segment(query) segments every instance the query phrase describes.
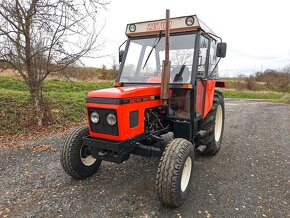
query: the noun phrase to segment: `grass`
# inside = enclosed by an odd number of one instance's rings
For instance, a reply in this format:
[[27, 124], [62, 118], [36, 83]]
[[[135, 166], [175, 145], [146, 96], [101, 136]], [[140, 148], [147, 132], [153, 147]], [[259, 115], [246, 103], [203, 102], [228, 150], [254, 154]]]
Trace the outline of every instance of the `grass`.
[[286, 95], [283, 93], [273, 92], [269, 92], [261, 91], [263, 92], [247, 91], [241, 91], [230, 89], [224, 89], [220, 90], [222, 91], [226, 99], [227, 98], [240, 98], [257, 99], [281, 99], [281, 98]]
[[[112, 87], [112, 83], [110, 82], [101, 83], [79, 82], [70, 82], [55, 80], [48, 80], [44, 82], [43, 90], [44, 97], [47, 101], [46, 107], [47, 113], [47, 117], [45, 117], [45, 124], [51, 126], [60, 126], [68, 124], [72, 122], [77, 122], [86, 119], [85, 106], [86, 97], [88, 92], [94, 90]], [[27, 86], [21, 79], [10, 77], [0, 77], [0, 136], [25, 133], [34, 128], [33, 122], [34, 118]]]
[[[46, 80], [43, 87], [44, 96], [47, 101], [46, 107], [47, 117], [45, 117], [45, 127], [59, 127], [74, 122], [78, 122], [86, 119], [85, 108], [85, 100], [88, 92], [94, 90], [111, 87], [113, 86], [111, 82], [98, 83], [90, 82], [71, 82], [55, 80]], [[0, 76], [0, 137], [8, 135], [26, 133], [36, 128], [33, 123], [34, 115], [30, 100], [28, 89], [26, 85], [20, 78]], [[264, 92], [242, 91], [227, 89], [221, 89], [226, 98], [239, 98], [264, 99], [275, 102], [285, 102], [290, 103], [289, 100], [280, 100], [286, 94], [274, 92]]]
[[[83, 91], [87, 92], [98, 89], [105, 88], [112, 86], [111, 82], [98, 83], [88, 82], [71, 82], [60, 80], [46, 80], [45, 82], [44, 80], [43, 91], [46, 92], [79, 92]], [[19, 91], [28, 91], [28, 87], [27, 86], [23, 80], [15, 77], [12, 77], [0, 76], [0, 89]]]
[[[272, 102], [281, 103], [285, 103], [290, 104], [290, 95], [288, 94], [276, 92], [258, 91], [243, 91], [231, 89], [223, 89], [221, 90], [224, 95], [225, 98], [236, 98], [255, 99], [259, 99], [266, 100]], [[284, 96], [288, 96], [288, 98], [283, 99]]]

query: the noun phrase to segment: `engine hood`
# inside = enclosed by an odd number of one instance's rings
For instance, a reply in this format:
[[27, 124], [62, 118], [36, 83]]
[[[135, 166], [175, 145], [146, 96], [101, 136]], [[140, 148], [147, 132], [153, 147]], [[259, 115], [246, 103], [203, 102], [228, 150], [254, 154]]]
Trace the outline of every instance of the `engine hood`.
[[159, 86], [131, 86], [127, 87], [119, 87], [104, 89], [93, 91], [89, 92], [88, 95], [89, 98], [129, 98], [134, 97], [149, 96], [153, 96], [160, 95], [161, 87]]

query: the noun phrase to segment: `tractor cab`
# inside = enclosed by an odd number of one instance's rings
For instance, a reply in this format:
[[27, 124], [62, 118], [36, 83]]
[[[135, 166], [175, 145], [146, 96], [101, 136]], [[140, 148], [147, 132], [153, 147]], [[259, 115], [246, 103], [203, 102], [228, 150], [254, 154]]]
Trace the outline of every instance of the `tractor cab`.
[[[195, 16], [187, 16], [183, 17], [175, 18], [170, 19], [169, 59], [171, 60], [170, 80], [170, 84], [195, 84], [197, 78], [201, 79], [218, 78], [216, 65], [219, 57], [225, 57], [225, 44], [219, 43], [219, 39], [212, 30], [205, 25]], [[121, 68], [119, 76], [117, 80], [125, 85], [140, 84], [155, 84], [161, 83], [162, 63], [165, 56], [165, 19], [156, 21], [128, 24], [126, 31], [128, 38], [125, 50], [120, 51], [120, 56]], [[219, 45], [219, 51], [216, 50]]]
[[[205, 117], [212, 105], [212, 95], [207, 95], [207, 93], [213, 93], [215, 86], [225, 87], [224, 81], [217, 81], [218, 77], [218, 72], [217, 65], [220, 59], [226, 56], [226, 44], [207, 26], [195, 15], [187, 16], [170, 19], [169, 24], [170, 28], [169, 49], [169, 58], [171, 62], [169, 81], [169, 85], [171, 92], [169, 100], [170, 104], [168, 114], [171, 117], [181, 119], [192, 119], [195, 117]], [[165, 57], [165, 20], [159, 20], [145, 22], [128, 24], [126, 30], [126, 34], [128, 38], [125, 48], [119, 51], [120, 71], [117, 80], [117, 86], [138, 86], [142, 85], [151, 86], [161, 85], [162, 71], [162, 62]], [[195, 109], [190, 108], [190, 101], [194, 102], [191, 106]]]

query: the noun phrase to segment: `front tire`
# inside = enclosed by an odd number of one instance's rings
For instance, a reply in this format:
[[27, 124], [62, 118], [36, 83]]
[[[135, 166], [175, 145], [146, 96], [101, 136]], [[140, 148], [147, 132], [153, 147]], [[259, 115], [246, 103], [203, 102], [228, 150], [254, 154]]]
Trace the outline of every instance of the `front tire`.
[[190, 190], [190, 185], [192, 180], [194, 157], [194, 147], [191, 142], [185, 139], [180, 138], [176, 138], [171, 141], [166, 147], [160, 160], [157, 176], [157, 193], [159, 198], [162, 203], [168, 206], [177, 207], [181, 205], [186, 199], [188, 195]]
[[205, 145], [206, 149], [202, 152], [202, 154], [207, 155], [214, 155], [220, 150], [221, 146], [224, 127], [224, 119], [225, 115], [224, 106], [224, 99], [222, 93], [218, 91], [215, 91], [213, 105], [211, 109], [205, 118], [202, 120], [201, 125], [201, 130], [203, 130], [206, 132], [198, 141], [198, 145]]
[[62, 167], [67, 174], [76, 179], [84, 179], [96, 173], [100, 166], [102, 160], [95, 159], [90, 153], [89, 148], [85, 145], [83, 145], [83, 137], [89, 135], [89, 131], [87, 126], [76, 127], [72, 132], [71, 131], [68, 135], [63, 144], [61, 151], [61, 163]]

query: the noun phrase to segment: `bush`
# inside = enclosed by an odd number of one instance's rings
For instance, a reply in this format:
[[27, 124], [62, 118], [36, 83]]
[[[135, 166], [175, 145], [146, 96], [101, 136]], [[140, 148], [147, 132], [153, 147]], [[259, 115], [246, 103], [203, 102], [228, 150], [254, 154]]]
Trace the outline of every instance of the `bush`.
[[248, 76], [250, 77], [246, 77], [244, 80], [246, 84], [246, 89], [249, 90], [255, 91], [259, 90], [259, 88], [257, 84], [254, 76]]
[[263, 91], [270, 91], [288, 93], [290, 92], [290, 74], [285, 72], [279, 72], [272, 70], [267, 70], [263, 73], [259, 72], [257, 72], [254, 76], [252, 75], [248, 77], [244, 76], [240, 76], [237, 78], [225, 79], [229, 81], [229, 86], [228, 88], [239, 90]]

